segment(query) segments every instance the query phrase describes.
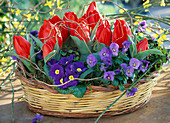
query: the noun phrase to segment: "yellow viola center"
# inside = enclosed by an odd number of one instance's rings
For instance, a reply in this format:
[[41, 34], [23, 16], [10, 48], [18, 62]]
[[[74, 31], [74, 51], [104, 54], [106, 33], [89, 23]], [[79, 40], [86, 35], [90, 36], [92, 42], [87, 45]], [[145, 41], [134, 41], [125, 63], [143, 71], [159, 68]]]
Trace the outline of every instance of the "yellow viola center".
[[144, 68], [145, 68], [145, 66], [141, 66]]
[[60, 81], [61, 84], [63, 84], [63, 78], [61, 78]]
[[124, 47], [125, 49], [125, 46]]
[[103, 53], [103, 57], [104, 56], [107, 54]]
[[110, 77], [107, 78], [110, 79]]
[[89, 63], [92, 63], [90, 60]]
[[115, 52], [115, 49], [112, 50]]
[[55, 70], [55, 74], [59, 74], [59, 70]]
[[133, 65], [134, 66], [136, 66], [135, 62]]
[[81, 68], [77, 68], [77, 71], [80, 72], [83, 70]]
[[73, 80], [74, 79], [73, 75], [70, 75], [69, 78], [69, 80]]
[[130, 73], [130, 71], [127, 72]]
[[66, 65], [68, 62], [67, 60]]

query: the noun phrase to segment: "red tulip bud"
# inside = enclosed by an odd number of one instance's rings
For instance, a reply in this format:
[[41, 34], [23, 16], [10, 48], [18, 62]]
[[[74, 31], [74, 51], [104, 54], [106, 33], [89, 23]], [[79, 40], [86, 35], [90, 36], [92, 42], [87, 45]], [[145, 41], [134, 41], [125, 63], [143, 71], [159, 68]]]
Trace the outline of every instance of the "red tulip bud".
[[[15, 50], [18, 55], [20, 55], [20, 58], [24, 59], [27, 58], [28, 59], [30, 55], [30, 51], [31, 45], [26, 39], [21, 36], [14, 36], [13, 39], [13, 43]], [[24, 57], [21, 57], [22, 56]]]
[[114, 29], [112, 37], [112, 42], [114, 42], [118, 44], [120, 49], [121, 48], [123, 47], [122, 43], [127, 40], [128, 40], [128, 36], [127, 35], [131, 36], [131, 31], [127, 24], [124, 20], [116, 20], [115, 24], [113, 25], [115, 26]]
[[141, 49], [141, 52], [149, 49], [148, 46], [148, 42], [146, 37], [145, 39], [141, 41], [136, 45], [137, 49], [137, 54]]
[[45, 58], [49, 53], [53, 51], [53, 50], [48, 44], [44, 44], [42, 48], [43, 48], [43, 56], [44, 60]]

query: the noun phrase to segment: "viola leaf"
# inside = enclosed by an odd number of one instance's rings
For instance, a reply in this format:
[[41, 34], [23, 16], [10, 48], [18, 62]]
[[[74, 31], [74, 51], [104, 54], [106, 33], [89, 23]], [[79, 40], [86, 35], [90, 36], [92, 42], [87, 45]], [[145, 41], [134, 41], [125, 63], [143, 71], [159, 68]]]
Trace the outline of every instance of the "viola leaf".
[[80, 75], [80, 79], [84, 79], [87, 75], [93, 72], [94, 70], [90, 68], [90, 69], [87, 70]]
[[87, 86], [83, 84], [80, 84], [74, 87], [70, 87], [68, 88], [75, 97], [82, 98], [86, 90]]
[[30, 56], [31, 62], [32, 60], [35, 64], [35, 56], [37, 56], [33, 54], [35, 54], [34, 47], [34, 43], [35, 42], [31, 41], [31, 47], [30, 52]]
[[94, 43], [92, 41], [93, 41], [96, 34], [97, 29], [99, 25], [100, 19], [92, 31], [92, 33], [90, 37], [89, 43], [92, 43], [90, 42]]
[[91, 52], [92, 47], [90, 46], [85, 42], [74, 36], [71, 36], [71, 37], [73, 40], [75, 44], [79, 50], [82, 56], [83, 55], [90, 54], [89, 49]]
[[149, 55], [154, 54], [164, 56], [164, 55], [160, 50], [154, 49], [151, 49], [147, 50], [140, 52], [133, 57], [136, 58], [140, 60], [145, 58]]
[[32, 35], [30, 35], [35, 41], [38, 46], [42, 49], [43, 45], [43, 43], [37, 38]]
[[128, 34], [128, 41], [131, 41], [132, 43], [129, 48], [131, 57], [133, 58], [137, 53], [137, 49], [136, 45], [130, 36]]

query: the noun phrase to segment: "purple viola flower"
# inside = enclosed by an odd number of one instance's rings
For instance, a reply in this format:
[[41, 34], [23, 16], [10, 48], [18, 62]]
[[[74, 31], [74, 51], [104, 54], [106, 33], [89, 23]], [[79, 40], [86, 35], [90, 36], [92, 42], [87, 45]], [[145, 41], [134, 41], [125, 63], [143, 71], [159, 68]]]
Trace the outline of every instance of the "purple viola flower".
[[126, 94], [128, 98], [129, 95], [130, 96], [134, 96], [137, 91], [137, 87], [133, 87], [135, 88], [131, 89], [131, 91], [129, 90], [128, 89]]
[[13, 55], [11, 55], [11, 56], [13, 60], [17, 60], [17, 57]]
[[134, 70], [132, 66], [128, 66], [125, 71], [125, 72], [128, 77], [132, 77], [133, 75]]
[[88, 69], [85, 67], [83, 62], [74, 62], [73, 65], [73, 70], [78, 73], [80, 74]]
[[148, 66], [148, 65], [150, 62], [145, 60], [141, 60], [142, 64], [139, 66], [139, 70], [143, 72], [143, 73], [147, 70]]
[[63, 65], [67, 65], [69, 63], [69, 59], [66, 57], [61, 57], [61, 59], [59, 61], [60, 64]]
[[67, 74], [69, 75], [64, 78], [64, 83], [67, 83], [65, 84], [61, 87], [63, 89], [69, 87], [74, 87], [78, 84], [79, 80], [74, 80], [74, 79], [79, 77], [79, 75], [73, 74]]
[[129, 64], [131, 66], [135, 69], [138, 69], [140, 65], [141, 64], [139, 60], [135, 58], [131, 58]]
[[133, 43], [129, 41], [125, 41], [121, 44], [123, 44], [122, 53], [124, 53], [128, 50], [129, 46]]
[[51, 66], [59, 62], [55, 59], [51, 59], [46, 63], [50, 66]]
[[101, 63], [101, 65], [100, 70], [106, 72], [107, 69], [109, 65], [105, 64], [106, 63]]
[[105, 59], [103, 59], [103, 62], [108, 65], [112, 65], [112, 60], [111, 62], [112, 58], [110, 57], [105, 57]]
[[108, 58], [112, 56], [112, 54], [110, 50], [108, 49], [106, 48], [108, 47], [106, 47], [102, 48], [102, 49], [99, 53], [99, 55], [101, 59], [102, 60], [103, 60], [107, 57]]
[[30, 35], [32, 35], [37, 38], [38, 37], [38, 33], [40, 32], [36, 31], [30, 31], [30, 33], [29, 38], [31, 38], [34, 43], [35, 46], [36, 43], [35, 41]]
[[111, 51], [113, 56], [118, 56], [119, 46], [117, 43], [111, 43], [109, 47]]
[[116, 75], [121, 73], [121, 69], [117, 69], [115, 72]]
[[62, 66], [58, 64], [53, 64], [55, 65], [52, 65], [50, 69], [49, 74], [50, 75], [52, 79], [54, 79], [60, 76], [63, 76], [64, 75], [64, 71]]
[[73, 61], [75, 57], [75, 55], [71, 54], [68, 59], [69, 63]]
[[97, 58], [93, 55], [91, 54], [87, 56], [87, 64], [91, 67], [95, 66], [97, 62]]
[[147, 26], [145, 19], [144, 21], [139, 22], [138, 26], [139, 24], [138, 30], [139, 32], [144, 31], [145, 31], [145, 30]]
[[43, 59], [43, 52], [41, 51], [37, 51], [40, 53], [37, 54], [37, 58], [40, 60]]
[[[34, 37], [38, 37], [38, 33], [40, 32], [36, 31], [30, 31], [30, 34], [34, 36]], [[31, 36], [28, 37], [33, 38]]]
[[128, 66], [124, 63], [123, 63], [119, 66], [121, 66], [121, 69], [122, 67], [125, 71], [127, 67]]
[[108, 71], [110, 72], [105, 72], [104, 75], [104, 79], [112, 81], [114, 80], [114, 75], [115, 75], [114, 71]]
[[43, 116], [39, 114], [35, 114], [37, 115], [32, 119], [32, 123], [36, 123], [43, 119]]
[[151, 36], [152, 40], [155, 41], [155, 38]]
[[75, 74], [74, 70], [74, 66], [73, 63], [69, 63], [65, 68], [66, 74], [68, 73], [69, 74]]

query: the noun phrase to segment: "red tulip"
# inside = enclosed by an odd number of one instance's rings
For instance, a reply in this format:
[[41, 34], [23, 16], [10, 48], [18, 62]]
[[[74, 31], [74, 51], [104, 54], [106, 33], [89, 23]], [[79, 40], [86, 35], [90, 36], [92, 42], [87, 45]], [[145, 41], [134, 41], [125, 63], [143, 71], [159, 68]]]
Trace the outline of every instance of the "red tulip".
[[118, 44], [120, 49], [121, 48], [123, 47], [122, 43], [127, 40], [128, 40], [128, 36], [127, 35], [131, 36], [131, 32], [130, 29], [127, 24], [124, 20], [116, 20], [115, 24], [113, 25], [115, 26], [114, 29], [112, 37], [112, 42], [114, 42]]
[[[30, 51], [31, 45], [26, 39], [21, 36], [14, 36], [13, 39], [13, 43], [15, 50], [18, 55], [20, 55], [20, 58], [24, 59], [27, 58], [28, 59], [30, 55]], [[24, 57], [21, 57], [22, 56]]]
[[96, 3], [94, 0], [89, 6], [86, 12], [81, 18], [86, 22], [89, 27], [93, 30], [96, 25], [100, 19], [101, 23], [102, 22], [102, 18], [103, 19], [98, 10], [97, 5], [96, 7]]
[[58, 43], [60, 48], [61, 48], [63, 42], [60, 30], [59, 31], [58, 27], [54, 26], [50, 21], [44, 20], [44, 24], [41, 26], [38, 37], [39, 37], [39, 38], [44, 44], [48, 43], [46, 44], [50, 45], [51, 48], [54, 49], [56, 42], [57, 38], [58, 39]]
[[77, 26], [77, 24], [76, 24], [78, 20], [77, 16], [74, 12], [68, 11], [70, 12], [66, 12], [64, 15], [63, 19], [68, 27], [70, 28], [71, 31], [72, 29], [73, 28]]
[[81, 40], [85, 40], [87, 42], [90, 38], [90, 32], [86, 23], [84, 21], [83, 22], [81, 18], [79, 19], [78, 19], [76, 14], [73, 12], [66, 12], [63, 19], [67, 25], [68, 25], [70, 29], [70, 33], [72, 36], [76, 36], [77, 37]]
[[111, 44], [111, 37], [112, 33], [110, 28], [110, 24], [109, 24], [108, 20], [104, 20], [106, 21], [98, 27], [96, 33], [96, 40], [97, 38], [98, 42], [103, 43], [108, 46]]
[[55, 25], [60, 29], [63, 41], [64, 43], [67, 39], [69, 34], [68, 28], [63, 20], [61, 19], [56, 15], [57, 16], [55, 16], [51, 19], [49, 19], [50, 22]]
[[136, 45], [137, 49], [137, 54], [141, 49], [141, 52], [149, 49], [148, 46], [148, 42], [146, 37], [145, 39], [141, 41]]
[[49, 53], [53, 51], [53, 48], [49, 47], [51, 46], [47, 44], [44, 44], [42, 48], [43, 48], [43, 56], [44, 60], [45, 58]]

